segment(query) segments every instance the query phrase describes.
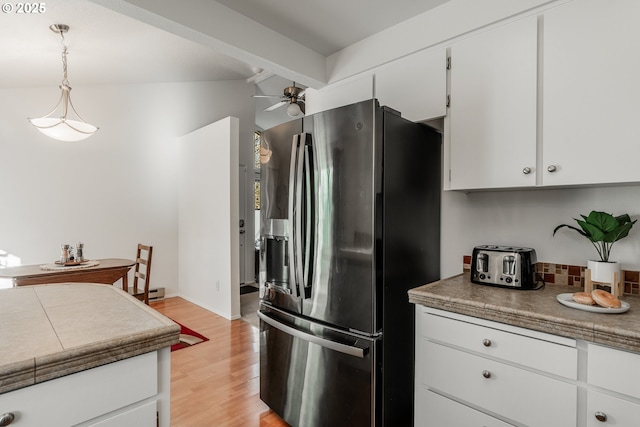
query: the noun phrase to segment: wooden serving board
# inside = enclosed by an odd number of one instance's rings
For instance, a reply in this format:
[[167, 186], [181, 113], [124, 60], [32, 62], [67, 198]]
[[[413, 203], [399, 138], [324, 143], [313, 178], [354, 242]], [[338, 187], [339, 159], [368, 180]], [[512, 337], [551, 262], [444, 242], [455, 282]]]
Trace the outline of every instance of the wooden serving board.
[[85, 261], [69, 261], [65, 263], [61, 263], [60, 261], [55, 261], [56, 266], [57, 265], [64, 266], [76, 266], [85, 264], [89, 262], [88, 260], [83, 260]]

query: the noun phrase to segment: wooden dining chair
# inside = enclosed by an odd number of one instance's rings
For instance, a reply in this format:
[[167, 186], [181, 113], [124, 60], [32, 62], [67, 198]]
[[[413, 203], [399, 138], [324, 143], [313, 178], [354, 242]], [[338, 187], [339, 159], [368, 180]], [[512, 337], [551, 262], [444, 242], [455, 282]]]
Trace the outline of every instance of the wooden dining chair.
[[141, 244], [138, 244], [137, 248], [136, 259], [134, 274], [133, 285], [129, 291], [130, 294], [146, 304], [149, 305], [149, 289], [151, 266], [153, 247]]

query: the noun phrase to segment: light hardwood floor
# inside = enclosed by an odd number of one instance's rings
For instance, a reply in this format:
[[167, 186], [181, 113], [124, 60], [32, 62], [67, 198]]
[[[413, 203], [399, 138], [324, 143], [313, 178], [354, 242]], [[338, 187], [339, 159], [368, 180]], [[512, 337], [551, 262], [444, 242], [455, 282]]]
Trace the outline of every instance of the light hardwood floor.
[[171, 427], [289, 427], [259, 399], [259, 337], [257, 328], [242, 320], [229, 321], [181, 298], [176, 297], [150, 303], [151, 307], [185, 326], [206, 336], [210, 340], [191, 347], [171, 352]]

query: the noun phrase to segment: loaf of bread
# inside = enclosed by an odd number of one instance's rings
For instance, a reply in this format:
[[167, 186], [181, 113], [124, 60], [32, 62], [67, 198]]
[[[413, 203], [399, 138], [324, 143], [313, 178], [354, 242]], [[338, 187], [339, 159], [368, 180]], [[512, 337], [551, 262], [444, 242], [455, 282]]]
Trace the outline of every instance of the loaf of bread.
[[608, 292], [601, 289], [596, 289], [591, 292], [591, 296], [597, 305], [602, 307], [609, 308], [621, 308], [621, 302], [618, 297]]
[[574, 301], [580, 304], [589, 305], [594, 305], [596, 304], [590, 293], [584, 292], [575, 292], [577, 293], [573, 293], [572, 297]]

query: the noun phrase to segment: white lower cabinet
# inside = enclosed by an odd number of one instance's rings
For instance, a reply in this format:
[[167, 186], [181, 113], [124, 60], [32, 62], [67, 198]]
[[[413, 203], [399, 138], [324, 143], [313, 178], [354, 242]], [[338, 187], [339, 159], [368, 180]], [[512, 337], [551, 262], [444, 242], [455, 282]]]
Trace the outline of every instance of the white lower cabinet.
[[597, 427], [606, 425], [624, 427], [640, 426], [640, 354], [517, 327], [416, 305], [415, 427], [483, 427], [503, 426], [532, 427]]
[[78, 427], [153, 427], [157, 425], [158, 411], [160, 411], [159, 426], [169, 426], [168, 411], [168, 388], [170, 377], [170, 365], [163, 359], [170, 357], [168, 348], [119, 361], [9, 392], [0, 395], [0, 414], [12, 413], [15, 417], [11, 427], [73, 426]]
[[416, 421], [415, 426], [420, 427], [439, 426], [443, 427], [447, 426], [452, 427], [508, 427], [513, 425], [499, 420], [484, 413], [445, 397], [431, 391], [425, 390], [422, 400], [422, 405], [416, 408]]
[[640, 425], [640, 404], [625, 399], [612, 396], [604, 393], [588, 390], [587, 395], [587, 427], [613, 426], [630, 427]]
[[[416, 402], [415, 427], [466, 426], [493, 426], [564, 427], [577, 426], [578, 402], [578, 354], [576, 341], [547, 334], [427, 308], [419, 307], [416, 319]], [[450, 416], [463, 417], [460, 422], [441, 423]], [[558, 363], [553, 363], [554, 357], [558, 357]]]
[[635, 426], [640, 425], [640, 373], [637, 368], [640, 364], [640, 355], [631, 352], [618, 350], [590, 343], [587, 347], [588, 352], [587, 371], [587, 403], [586, 418], [588, 427], [605, 426]]
[[422, 383], [429, 388], [453, 396], [461, 402], [467, 402], [482, 409], [528, 426], [553, 426], [564, 427], [576, 424], [577, 402], [577, 386], [573, 384], [528, 371], [499, 361], [489, 359], [425, 340], [425, 352], [433, 362], [427, 365]]

